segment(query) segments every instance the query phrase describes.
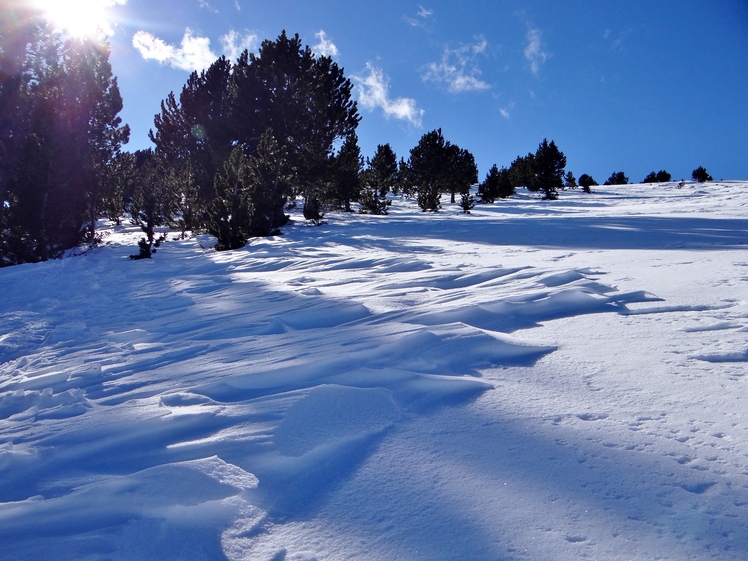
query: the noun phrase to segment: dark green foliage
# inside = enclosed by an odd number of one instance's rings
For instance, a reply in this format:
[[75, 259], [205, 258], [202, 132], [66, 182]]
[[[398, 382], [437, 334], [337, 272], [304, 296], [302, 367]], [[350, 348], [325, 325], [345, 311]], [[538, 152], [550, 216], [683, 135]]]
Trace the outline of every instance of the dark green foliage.
[[513, 187], [524, 187], [533, 192], [540, 190], [540, 187], [537, 185], [535, 173], [535, 155], [529, 152], [526, 156], [518, 156], [510, 165], [509, 171], [511, 183]]
[[224, 163], [223, 171], [217, 174], [214, 181], [216, 196], [209, 208], [208, 215], [208, 231], [217, 238], [216, 250], [231, 250], [243, 247], [247, 242], [254, 209], [251, 199], [252, 181], [249, 160], [242, 147], [238, 146], [232, 150], [228, 160]]
[[35, 12], [17, 3], [3, 4], [0, 26], [0, 266], [55, 257], [84, 240], [95, 240], [95, 222], [104, 202], [104, 180], [106, 168], [129, 136], [129, 130], [117, 116], [123, 106], [116, 79], [112, 77], [109, 61], [109, 46], [104, 39], [97, 42], [63, 37]]
[[455, 192], [467, 193], [471, 184], [477, 182], [477, 168], [471, 153], [452, 144], [444, 139], [440, 128], [423, 135], [417, 146], [410, 151], [410, 156], [404, 178], [407, 188], [417, 191], [417, 198], [419, 206], [423, 211], [438, 211], [440, 207], [440, 201], [442, 193], [451, 192], [453, 201]]
[[462, 193], [461, 197], [460, 206], [465, 214], [470, 214], [470, 212], [475, 206], [475, 201], [473, 196], [468, 192], [466, 193]]
[[387, 198], [388, 192], [396, 190], [399, 182], [398, 164], [396, 156], [389, 144], [379, 145], [373, 159], [367, 161], [367, 167], [361, 175], [361, 190], [359, 196], [360, 212], [380, 215], [387, 214], [387, 207], [392, 204]]
[[598, 184], [590, 175], [586, 174], [582, 174], [579, 179], [579, 184], [583, 189], [587, 193], [591, 193], [591, 186], [597, 186]]
[[605, 181], [604, 185], [625, 185], [629, 183], [629, 178], [621, 171], [617, 172], [613, 172], [606, 182]]
[[534, 186], [544, 191], [546, 199], [557, 199], [557, 189], [563, 188], [564, 182], [564, 171], [566, 164], [566, 157], [558, 148], [552, 140], [549, 144], [546, 138], [540, 143], [535, 155], [533, 168], [535, 176]]
[[692, 171], [692, 180], [699, 182], [705, 182], [713, 180], [712, 176], [708, 174], [707, 170], [701, 166]]
[[167, 224], [173, 213], [173, 187], [168, 169], [159, 155], [150, 149], [137, 151], [133, 156], [135, 161], [133, 178], [134, 190], [132, 198], [128, 206], [132, 223], [139, 226], [146, 236], [139, 242], [140, 252], [135, 258], [150, 258], [155, 251], [153, 247], [156, 242], [155, 228]]
[[660, 171], [656, 173], [653, 171], [648, 174], [641, 183], [665, 183], [671, 181], [672, 177], [671, 174], [664, 170], [660, 170]]
[[564, 179], [564, 187], [567, 188], [573, 189], [577, 187], [577, 184], [576, 179], [574, 175], [571, 171], [569, 171], [565, 174]]
[[[214, 176], [223, 170], [223, 164], [228, 158], [232, 150], [232, 138], [229, 131], [231, 100], [229, 96], [229, 88], [231, 77], [231, 63], [222, 57], [201, 73], [193, 72], [181, 92], [178, 101], [172, 92], [161, 104], [161, 112], [154, 117], [155, 132], [151, 129], [149, 136], [166, 163], [177, 174], [182, 174], [186, 180], [183, 184], [186, 191], [182, 194], [191, 204], [188, 215], [188, 221], [201, 223], [199, 219], [214, 197]], [[196, 228], [199, 224], [191, 223], [185, 227]]]
[[245, 51], [233, 65], [222, 57], [205, 72], [192, 74], [177, 101], [172, 93], [162, 104], [161, 113], [155, 117], [156, 132], [151, 132], [151, 138], [175, 172], [189, 179], [179, 200], [191, 200], [189, 216], [199, 220], [214, 197], [214, 176], [223, 172], [225, 162], [236, 145], [241, 146], [247, 156], [254, 156], [266, 131], [272, 130], [275, 141], [284, 152], [283, 179], [274, 187], [272, 219], [261, 207], [264, 196], [255, 199], [255, 209], [266, 218], [254, 217], [249, 235], [267, 235], [283, 224], [282, 207], [289, 198], [302, 194], [307, 201], [316, 200], [320, 210], [322, 203], [347, 207], [356, 190], [352, 175], [355, 141], [336, 155], [333, 148], [336, 142], [355, 138], [355, 130], [360, 119], [356, 102], [352, 100], [352, 84], [329, 57], [315, 56], [309, 47], [303, 47], [298, 35], [289, 38], [284, 31], [275, 41], [264, 41], [256, 55]]
[[334, 176], [333, 181], [335, 205], [347, 212], [352, 212], [350, 204], [352, 200], [358, 199], [361, 188], [361, 174], [363, 166], [363, 161], [358, 144], [358, 136], [353, 132], [344, 142], [337, 155], [333, 159], [333, 168]]
[[283, 213], [287, 194], [291, 188], [292, 172], [288, 161], [286, 148], [278, 143], [270, 128], [260, 138], [254, 155], [250, 157], [248, 164], [251, 187], [249, 194], [253, 211], [249, 228], [247, 232], [250, 236], [266, 236], [278, 234], [280, 228], [288, 222], [288, 216]]
[[299, 36], [288, 37], [284, 30], [275, 41], [264, 40], [257, 55], [245, 52], [236, 63], [232, 80], [232, 117], [234, 139], [250, 150], [256, 146], [261, 133], [271, 127], [277, 139], [287, 150], [291, 168], [295, 171], [298, 193], [318, 195], [331, 180], [331, 157], [334, 142], [352, 136], [360, 120], [356, 102], [352, 100], [352, 83], [344, 77], [343, 71], [330, 57], [315, 56], [309, 47], [303, 47]]
[[503, 167], [499, 170], [495, 164], [489, 170], [484, 181], [478, 186], [478, 194], [481, 198], [481, 202], [488, 203], [493, 203], [496, 198], [505, 198], [514, 194], [515, 190], [511, 180], [511, 175], [509, 169]]

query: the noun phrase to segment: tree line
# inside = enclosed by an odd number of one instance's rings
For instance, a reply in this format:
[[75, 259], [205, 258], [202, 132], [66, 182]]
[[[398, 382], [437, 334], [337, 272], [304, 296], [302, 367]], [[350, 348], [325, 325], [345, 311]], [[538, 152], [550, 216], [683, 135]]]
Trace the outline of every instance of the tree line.
[[[117, 222], [125, 215], [144, 232], [135, 258], [149, 258], [159, 244], [158, 227], [167, 225], [183, 232], [205, 231], [215, 235], [219, 251], [243, 247], [251, 237], [274, 235], [290, 220], [285, 209], [300, 200], [305, 218], [317, 222], [330, 210], [352, 211], [355, 202], [360, 213], [387, 214], [391, 194], [413, 197], [424, 212], [437, 212], [446, 193], [468, 213], [477, 202], [488, 203], [512, 195], [519, 186], [555, 200], [560, 189], [581, 187], [588, 192], [596, 182], [585, 173], [578, 180], [566, 168], [566, 158], [553, 141], [543, 140], [535, 151], [518, 157], [507, 167], [492, 166], [477, 190], [478, 202], [470, 191], [479, 179], [473, 154], [445, 139], [440, 128], [424, 134], [406, 158], [399, 159], [389, 144], [379, 145], [371, 159], [362, 157], [355, 131], [361, 118], [352, 95], [353, 85], [333, 59], [313, 53], [296, 34], [262, 42], [257, 54], [246, 51], [233, 63], [222, 56], [204, 71], [192, 73], [178, 96], [171, 92], [162, 103], [149, 136], [155, 147], [131, 153], [122, 151], [130, 132], [117, 115], [123, 108], [116, 77], [112, 77], [108, 43], [71, 38], [54, 31], [35, 11], [1, 3], [12, 17], [2, 19], [0, 47], [0, 266], [52, 258], [84, 241], [96, 243], [96, 220], [103, 215]], [[606, 184], [628, 183], [624, 174], [616, 171]], [[663, 171], [645, 178], [657, 182], [670, 181], [670, 175]]]

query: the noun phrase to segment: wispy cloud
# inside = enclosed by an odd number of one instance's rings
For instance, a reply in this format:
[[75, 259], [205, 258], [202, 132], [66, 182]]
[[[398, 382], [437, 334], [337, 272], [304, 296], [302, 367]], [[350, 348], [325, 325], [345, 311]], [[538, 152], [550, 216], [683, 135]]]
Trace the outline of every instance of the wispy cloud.
[[210, 39], [194, 35], [191, 29], [187, 28], [179, 46], [170, 45], [146, 31], [139, 31], [133, 36], [132, 44], [145, 60], [155, 60], [162, 64], [166, 64], [175, 68], [187, 71], [202, 70], [209, 66], [219, 57], [210, 49]]
[[490, 85], [479, 78], [481, 71], [476, 62], [477, 56], [485, 52], [487, 47], [487, 41], [483, 38], [478, 38], [476, 43], [472, 45], [462, 45], [455, 49], [445, 48], [440, 62], [428, 64], [426, 73], [422, 76], [423, 80], [446, 85], [448, 91], [452, 93], [459, 93], [471, 91], [477, 91], [489, 89]]
[[235, 0], [235, 4], [234, 4], [237, 11], [241, 11], [241, 6], [238, 0]]
[[219, 13], [219, 11], [208, 2], [205, 0], [198, 0], [199, 7], [202, 9], [205, 9], [213, 13]]
[[499, 111], [501, 116], [506, 119], [510, 119], [511, 117], [510, 110], [507, 108], [500, 108]]
[[419, 11], [417, 15], [422, 18], [427, 18], [433, 15], [433, 10], [429, 10], [425, 8], [421, 5], [419, 5]]
[[352, 76], [358, 92], [358, 99], [361, 106], [365, 109], [372, 111], [377, 108], [382, 109], [386, 118], [394, 118], [409, 122], [412, 126], [420, 127], [424, 110], [418, 108], [415, 99], [401, 97], [394, 99], [390, 99], [389, 86], [389, 78], [385, 76], [381, 69], [374, 67], [371, 63], [367, 63], [366, 68], [367, 74], [363, 76]]
[[610, 47], [613, 51], [620, 52], [624, 51], [624, 41], [629, 34], [631, 33], [631, 29], [615, 34], [611, 29], [606, 29], [603, 36], [610, 43]]
[[327, 38], [327, 34], [322, 30], [315, 34], [315, 36], [320, 42], [312, 47], [313, 52], [319, 55], [329, 57], [337, 57], [339, 53], [337, 46], [332, 41]]
[[234, 61], [246, 50], [253, 51], [260, 43], [258, 36], [253, 34], [248, 33], [243, 35], [232, 29], [225, 35], [219, 38], [224, 53], [229, 60]]
[[549, 56], [549, 54], [544, 48], [542, 41], [542, 33], [539, 29], [533, 28], [529, 28], [527, 34], [527, 45], [524, 50], [524, 55], [526, 59], [530, 64], [531, 71], [534, 75], [538, 75], [541, 65], [545, 63]]
[[429, 19], [430, 19], [434, 12], [434, 11], [426, 8], [421, 5], [418, 5], [419, 11], [417, 12], [416, 17], [412, 17], [407, 15], [402, 16], [403, 21], [414, 27], [417, 27], [428, 30]]

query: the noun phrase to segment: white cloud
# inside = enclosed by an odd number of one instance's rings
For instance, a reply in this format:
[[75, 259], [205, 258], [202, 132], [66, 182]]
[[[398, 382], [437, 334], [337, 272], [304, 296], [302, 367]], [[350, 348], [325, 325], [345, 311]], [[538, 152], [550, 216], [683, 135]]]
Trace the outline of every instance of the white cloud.
[[539, 74], [540, 66], [546, 61], [549, 56], [549, 54], [544, 50], [542, 42], [542, 32], [538, 29], [529, 28], [527, 34], [527, 39], [528, 43], [524, 50], [524, 55], [526, 59], [530, 64], [531, 71], [535, 75]]
[[241, 6], [238, 0], [235, 0], [235, 7], [237, 11], [241, 11]]
[[242, 35], [232, 29], [225, 35], [219, 38], [223, 49], [223, 53], [231, 62], [236, 61], [245, 50], [252, 51], [256, 48], [259, 43], [259, 39], [257, 35], [249, 34]]
[[389, 92], [389, 80], [379, 68], [374, 67], [371, 63], [367, 63], [367, 76], [352, 76], [357, 88], [359, 102], [363, 108], [372, 111], [377, 108], [381, 108], [386, 118], [394, 118], [407, 121], [417, 127], [421, 126], [424, 110], [418, 108], [414, 99], [404, 98], [391, 99]]
[[187, 71], [202, 70], [211, 65], [219, 57], [210, 50], [210, 39], [193, 35], [192, 29], [187, 28], [179, 46], [169, 45], [162, 40], [145, 31], [138, 31], [134, 36], [132, 41], [133, 45], [145, 60], [155, 60], [162, 64], [166, 64], [175, 68]]
[[206, 9], [211, 12], [216, 14], [220, 12], [205, 0], [198, 0], [199, 7], [202, 9]]
[[511, 116], [510, 113], [509, 109], [505, 108], [500, 108], [499, 111], [501, 116], [506, 119], [510, 119]]
[[433, 10], [427, 9], [421, 5], [418, 5], [419, 10], [416, 15], [416, 17], [412, 17], [405, 15], [402, 16], [403, 21], [414, 27], [418, 27], [423, 29], [429, 31], [427, 24], [427, 20], [434, 14]]
[[445, 48], [441, 62], [428, 64], [427, 71], [421, 78], [425, 81], [430, 81], [446, 85], [448, 92], [457, 93], [489, 89], [491, 86], [479, 78], [481, 72], [475, 61], [476, 56], [485, 52], [487, 45], [487, 40], [480, 38], [475, 45], [463, 45], [455, 49]]
[[320, 40], [318, 44], [312, 47], [313, 52], [322, 56], [333, 57], [338, 57], [339, 51], [334, 43], [328, 39], [326, 34], [322, 29], [314, 35]]
[[425, 8], [421, 5], [419, 5], [419, 11], [417, 15], [422, 18], [427, 18], [432, 15], [433, 15], [433, 10], [429, 10]]

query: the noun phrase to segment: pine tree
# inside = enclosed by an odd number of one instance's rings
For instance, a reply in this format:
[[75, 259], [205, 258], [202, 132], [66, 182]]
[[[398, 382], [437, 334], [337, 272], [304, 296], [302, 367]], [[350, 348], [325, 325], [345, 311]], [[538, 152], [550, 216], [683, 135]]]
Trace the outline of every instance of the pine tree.
[[567, 188], [574, 189], [578, 186], [577, 185], [576, 179], [572, 171], [569, 171], [565, 174], [564, 179], [564, 187]]
[[237, 146], [232, 151], [229, 157], [224, 163], [222, 172], [216, 174], [214, 184], [216, 195], [208, 210], [208, 231], [217, 238], [216, 249], [220, 251], [237, 249], [243, 247], [247, 242], [254, 209], [251, 199], [252, 181], [252, 174], [249, 161], [242, 147]]
[[582, 174], [579, 179], [579, 184], [583, 189], [587, 193], [591, 193], [591, 187], [599, 184], [588, 174]]
[[361, 186], [360, 178], [363, 166], [363, 161], [358, 144], [358, 136], [353, 132], [345, 141], [341, 147], [338, 153], [334, 158], [334, 196], [337, 206], [343, 208], [345, 212], [352, 212], [350, 204], [352, 200], [358, 199]]
[[613, 172], [606, 182], [605, 181], [604, 185], [625, 185], [629, 183], [629, 178], [621, 171], [617, 172]]
[[[86, 238], [94, 239], [96, 219], [103, 206], [103, 186], [105, 169], [129, 137], [129, 128], [122, 125], [118, 114], [123, 106], [116, 79], [112, 77], [108, 43], [103, 38], [98, 40], [66, 39], [32, 12], [14, 5], [4, 9], [0, 34], [0, 208], [0, 264], [43, 260], [56, 256]], [[5, 25], [14, 20], [21, 25]]]
[[442, 131], [438, 129], [424, 134], [417, 145], [410, 152], [410, 157], [404, 177], [406, 184], [417, 191], [418, 204], [423, 211], [438, 211], [441, 205], [440, 201], [442, 193], [451, 192], [453, 201], [455, 192], [464, 193], [468, 191], [471, 184], [477, 182], [477, 169], [472, 154], [445, 140]]
[[150, 258], [155, 251], [154, 246], [158, 247], [161, 240], [156, 238], [155, 231], [156, 227], [165, 225], [173, 214], [174, 192], [174, 187], [170, 180], [168, 168], [159, 155], [149, 149], [135, 152], [135, 187], [132, 199], [128, 205], [132, 223], [139, 226], [145, 235], [139, 242], [140, 253], [130, 257], [134, 259]]
[[692, 171], [692, 177], [693, 180], [701, 183], [711, 181], [713, 180], [712, 176], [708, 174], [707, 170], [702, 166], [701, 166]]
[[535, 185], [544, 191], [546, 199], [555, 199], [558, 197], [557, 190], [563, 187], [564, 169], [566, 165], [566, 157], [557, 147], [552, 140], [549, 144], [546, 138], [539, 145], [535, 155], [533, 168], [535, 176]]
[[392, 204], [387, 198], [387, 193], [398, 190], [399, 178], [397, 157], [389, 144], [378, 145], [374, 156], [371, 160], [367, 160], [367, 168], [361, 173], [361, 189], [359, 197], [360, 212], [380, 215], [387, 214], [387, 208]]
[[276, 235], [281, 227], [288, 222], [288, 216], [284, 214], [284, 210], [287, 194], [290, 190], [292, 175], [285, 147], [280, 145], [273, 134], [273, 130], [267, 129], [260, 138], [254, 155], [249, 158], [248, 165], [249, 183], [247, 187], [252, 214], [248, 232], [252, 236], [263, 236]]

